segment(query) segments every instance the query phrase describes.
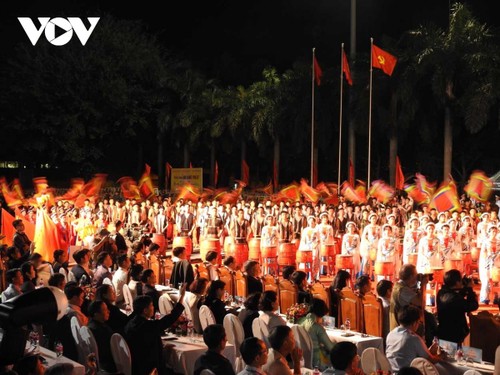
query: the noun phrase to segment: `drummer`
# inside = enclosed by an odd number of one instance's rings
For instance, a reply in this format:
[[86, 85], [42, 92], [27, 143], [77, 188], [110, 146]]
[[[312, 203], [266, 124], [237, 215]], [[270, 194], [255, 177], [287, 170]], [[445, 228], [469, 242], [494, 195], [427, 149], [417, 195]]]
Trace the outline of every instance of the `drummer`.
[[438, 235], [440, 251], [443, 257], [442, 261], [444, 266], [444, 260], [459, 259], [461, 255], [460, 252], [462, 250], [457, 248], [457, 244], [451, 235], [450, 230], [449, 224], [446, 222], [441, 225], [441, 230]]
[[269, 213], [266, 217], [266, 223], [262, 229], [261, 234], [261, 247], [276, 247], [278, 244], [278, 232], [277, 228], [274, 224], [274, 217]]
[[223, 222], [217, 213], [217, 208], [215, 205], [211, 205], [209, 212], [209, 214], [204, 230], [205, 228], [204, 238], [220, 238], [223, 230]]
[[422, 231], [418, 228], [420, 223], [419, 220], [416, 216], [409, 219], [409, 228], [405, 232], [403, 244], [403, 264], [407, 264], [410, 263], [409, 258], [409, 254], [418, 254], [418, 249], [417, 249], [420, 239], [423, 235]]
[[435, 224], [431, 222], [428, 222], [425, 227], [426, 234], [420, 239], [418, 247], [418, 252], [417, 271], [420, 273], [430, 273], [433, 268], [442, 268], [442, 258], [439, 249], [439, 241], [435, 234]]
[[[399, 256], [396, 251], [396, 240], [393, 234], [393, 229], [391, 225], [385, 224], [382, 228], [382, 236], [378, 243], [376, 262], [390, 263], [393, 265], [400, 263]], [[385, 277], [382, 275], [378, 275], [378, 281]], [[392, 276], [394, 277], [394, 271]]]
[[361, 273], [371, 275], [371, 263], [370, 252], [376, 254], [378, 247], [378, 243], [381, 233], [380, 227], [377, 223], [378, 219], [378, 215], [375, 213], [371, 213], [368, 218], [370, 223], [366, 225], [363, 231], [361, 238], [360, 250], [361, 260]]
[[333, 245], [333, 237], [334, 231], [333, 233], [333, 228], [328, 222], [328, 213], [326, 212], [322, 212], [319, 217], [321, 221], [317, 226], [317, 229], [319, 241], [321, 245]]
[[290, 219], [289, 213], [285, 210], [283, 210], [280, 215], [279, 221], [277, 226], [278, 228], [279, 243], [289, 243], [292, 241], [293, 237], [293, 225]]
[[313, 264], [312, 265], [312, 273], [311, 278], [316, 277], [320, 277], [316, 274], [319, 272], [319, 263], [320, 261], [319, 256], [318, 241], [319, 243], [318, 234], [316, 228], [316, 216], [310, 215], [307, 219], [307, 227], [303, 229], [299, 246], [299, 251], [312, 251]]
[[470, 216], [466, 215], [461, 220], [462, 224], [458, 232], [458, 241], [462, 247], [462, 251], [466, 252], [471, 251], [471, 245], [475, 240], [474, 229], [472, 228]]
[[353, 256], [354, 271], [354, 275], [357, 277], [360, 270], [360, 256], [359, 252], [360, 246], [360, 239], [355, 222], [351, 221], [346, 223], [346, 232], [342, 239], [341, 252], [342, 255], [346, 255]]
[[262, 229], [266, 224], [266, 216], [264, 210], [263, 204], [259, 204], [253, 216], [251, 224], [251, 229], [253, 236], [253, 237], [260, 238], [261, 236]]
[[244, 211], [241, 207], [237, 212], [237, 216], [235, 220], [232, 220], [230, 228], [230, 233], [233, 239], [233, 243], [247, 244], [248, 239], [251, 232], [251, 228], [248, 220], [244, 218]]
[[498, 233], [498, 228], [492, 224], [487, 229], [485, 240], [482, 242], [479, 260], [479, 275], [481, 283], [480, 298], [481, 303], [489, 304], [490, 299], [489, 298], [490, 286], [491, 270], [499, 265], [500, 260], [499, 253], [499, 243], [497, 235]]

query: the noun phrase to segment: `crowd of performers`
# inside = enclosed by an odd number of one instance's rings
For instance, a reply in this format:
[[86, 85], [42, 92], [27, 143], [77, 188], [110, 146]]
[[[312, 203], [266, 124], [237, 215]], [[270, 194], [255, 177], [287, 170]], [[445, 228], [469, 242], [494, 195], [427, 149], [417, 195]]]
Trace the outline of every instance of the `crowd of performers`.
[[[268, 200], [240, 200], [234, 204], [221, 204], [217, 201], [173, 201], [169, 198], [145, 200], [141, 202], [109, 198], [93, 203], [88, 199], [80, 209], [65, 200], [50, 209], [50, 216], [66, 236], [70, 245], [80, 245], [90, 248], [95, 247], [95, 239], [104, 228], [113, 235], [120, 232], [127, 241], [119, 244], [122, 248], [146, 235], [163, 244], [173, 242], [186, 247], [191, 254], [193, 247], [199, 247], [202, 258], [212, 249], [225, 256], [233, 255], [239, 265], [250, 259], [259, 260], [265, 273], [279, 273], [279, 267], [294, 265], [307, 271], [311, 280], [323, 275], [331, 275], [339, 269], [349, 270], [352, 275], [369, 274], [375, 279], [388, 278], [394, 280], [402, 264], [413, 263], [421, 274], [432, 274], [439, 281], [448, 269], [459, 269], [465, 275], [470, 275], [477, 270], [481, 284], [480, 301], [488, 304], [491, 285], [500, 281], [499, 231], [498, 206], [490, 203], [477, 205], [472, 200], [462, 199], [462, 211], [438, 212], [425, 206], [416, 207], [412, 199], [400, 196], [384, 206], [373, 199], [363, 205], [352, 205], [341, 197], [338, 206], [297, 202], [274, 203]], [[35, 209], [21, 207], [20, 212], [30, 221], [35, 221]]]

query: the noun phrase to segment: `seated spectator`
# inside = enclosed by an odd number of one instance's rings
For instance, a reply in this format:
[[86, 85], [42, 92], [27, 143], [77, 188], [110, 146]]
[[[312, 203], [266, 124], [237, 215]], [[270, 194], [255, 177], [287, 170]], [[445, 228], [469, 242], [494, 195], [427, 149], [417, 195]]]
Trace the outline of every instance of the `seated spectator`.
[[157, 281], [155, 273], [152, 269], [147, 269], [142, 272], [141, 279], [142, 284], [143, 282], [143, 295], [147, 295], [151, 297], [154, 305], [155, 311], [159, 311], [159, 298], [162, 294], [156, 290], [155, 286]]
[[64, 275], [60, 273], [55, 273], [49, 278], [48, 283], [49, 286], [54, 286], [58, 288], [63, 291], [65, 291], [64, 290], [66, 283], [66, 279]]
[[196, 359], [194, 370], [194, 375], [199, 375], [202, 370], [206, 369], [210, 370], [216, 374], [233, 375], [235, 374], [232, 363], [227, 358], [222, 355], [222, 353], [226, 346], [227, 341], [225, 329], [221, 324], [213, 324], [207, 326], [203, 332], [203, 339], [208, 348], [206, 352]]
[[140, 241], [135, 241], [132, 245], [132, 263], [135, 264], [144, 266], [145, 264], [146, 257], [145, 256], [145, 246], [144, 242]]
[[192, 298], [188, 301], [187, 301], [193, 313], [193, 323], [195, 332], [201, 334], [203, 331], [199, 317], [199, 307], [203, 304], [205, 292], [209, 281], [205, 278], [199, 278], [194, 280], [190, 287], [190, 291], [192, 294]]
[[31, 253], [27, 252], [22, 256], [20, 251], [17, 247], [13, 246], [11, 246], [7, 248], [6, 252], [8, 259], [7, 264], [7, 268], [9, 269], [20, 268], [22, 264], [28, 260]]
[[393, 287], [393, 282], [389, 280], [380, 280], [377, 284], [376, 289], [378, 297], [382, 300], [383, 311], [382, 328], [382, 336], [385, 342], [387, 336], [390, 331], [390, 301], [392, 293]]
[[112, 355], [110, 343], [113, 330], [107, 325], [110, 315], [110, 313], [105, 302], [100, 300], [96, 300], [91, 302], [88, 308], [88, 311], [90, 319], [87, 327], [92, 331], [97, 344], [99, 361], [99, 367], [109, 373], [112, 373], [116, 371], [116, 367]]
[[177, 247], [172, 250], [173, 257], [179, 258], [174, 263], [170, 280], [171, 283], [176, 289], [179, 283], [187, 283], [189, 286], [194, 280], [194, 272], [193, 268], [191, 264], [187, 259], [186, 249], [183, 247]]
[[433, 345], [429, 351], [426, 346], [422, 338], [415, 332], [418, 327], [421, 318], [419, 308], [409, 305], [403, 307], [398, 313], [398, 320], [401, 324], [388, 334], [386, 342], [386, 356], [390, 363], [393, 371], [397, 372], [401, 367], [410, 366], [412, 360], [417, 357], [422, 357], [434, 363], [438, 362], [441, 358], [436, 354], [437, 348]]
[[96, 291], [94, 301], [104, 301], [109, 311], [109, 319], [107, 320], [107, 324], [114, 332], [119, 333], [123, 335], [123, 330], [125, 326], [129, 320], [129, 316], [122, 312], [119, 307], [115, 305], [116, 298], [116, 294], [114, 290], [113, 286], [106, 284], [102, 284]]
[[286, 325], [286, 321], [280, 316], [276, 312], [279, 307], [279, 303], [277, 293], [269, 290], [262, 293], [259, 303], [259, 308], [263, 313], [257, 318], [262, 320], [267, 326], [269, 331], [270, 332], [274, 327], [282, 325]]
[[54, 261], [52, 265], [53, 271], [55, 273], [59, 273], [61, 268], [62, 268], [66, 271], [66, 275], [69, 272], [68, 267], [68, 252], [61, 249], [58, 249], [53, 252]]
[[161, 246], [156, 243], [152, 242], [149, 246], [148, 249], [147, 258], [149, 262], [149, 268], [153, 269], [156, 275], [160, 275], [160, 264], [159, 262], [158, 255], [160, 247]]
[[129, 257], [125, 254], [121, 254], [117, 256], [117, 261], [118, 269], [114, 273], [112, 278], [112, 282], [115, 289], [116, 295], [116, 305], [120, 308], [124, 308], [123, 285], [127, 284], [129, 276], [128, 274], [131, 263]]
[[312, 296], [308, 289], [307, 274], [303, 271], [294, 271], [290, 277], [290, 280], [297, 286], [298, 290], [298, 298], [297, 303], [305, 303], [309, 304], [312, 300]]
[[356, 280], [354, 288], [354, 291], [357, 296], [361, 298], [366, 294], [371, 292], [371, 280], [369, 276], [367, 275], [360, 275]]
[[245, 338], [253, 337], [252, 326], [253, 320], [259, 317], [259, 303], [262, 293], [258, 292], [249, 295], [243, 304], [244, 308], [239, 312], [238, 317], [242, 324], [244, 330]]
[[313, 346], [313, 353], [312, 361], [313, 367], [317, 367], [321, 370], [325, 369], [330, 365], [329, 356], [330, 351], [333, 347], [333, 343], [328, 336], [322, 323], [323, 322], [323, 318], [328, 312], [328, 308], [324, 300], [313, 298], [309, 312], [300, 324], [305, 328], [311, 338]]
[[282, 273], [282, 278], [285, 280], [289, 280], [291, 275], [295, 272], [296, 268], [295, 266], [290, 265], [284, 267]]
[[237, 375], [253, 375], [264, 374], [262, 368], [267, 362], [268, 358], [268, 349], [264, 341], [254, 337], [248, 337], [241, 343], [240, 349], [241, 355], [246, 365], [244, 369]]
[[130, 278], [128, 284], [132, 297], [133, 301], [137, 296], [143, 295], [143, 286], [141, 280], [141, 276], [144, 269], [142, 265], [140, 265], [134, 264], [136, 265], [131, 265], [129, 274]]
[[108, 278], [111, 282], [112, 278], [111, 267], [113, 263], [110, 253], [106, 252], [101, 252], [97, 257], [97, 267], [94, 273], [92, 284], [94, 288], [96, 288], [102, 285], [104, 279]]
[[9, 269], [6, 273], [6, 281], [8, 286], [1, 294], [1, 303], [5, 302], [23, 293], [21, 289], [24, 280], [20, 268], [15, 268], [13, 269]]
[[225, 308], [225, 304], [222, 300], [224, 293], [225, 282], [219, 280], [215, 280], [210, 283], [207, 295], [203, 304], [209, 307], [213, 314], [217, 324], [223, 324], [223, 320], [225, 315], [229, 313]]
[[13, 371], [19, 375], [44, 375], [45, 371], [45, 368], [41, 360], [40, 356], [32, 354], [25, 356], [21, 358], [14, 364]]
[[339, 320], [340, 297], [340, 293], [343, 288], [347, 287], [349, 282], [350, 282], [351, 276], [348, 271], [342, 270], [338, 270], [338, 271], [333, 280], [329, 288], [330, 296], [330, 315], [334, 317], [336, 322], [340, 321]]
[[73, 258], [77, 264], [71, 268], [70, 272], [72, 273], [76, 282], [80, 285], [91, 285], [93, 273], [90, 269], [90, 249], [81, 249], [73, 254]]
[[260, 266], [258, 262], [253, 260], [248, 260], [245, 264], [244, 268], [246, 276], [247, 284], [247, 289], [249, 295], [256, 292], [263, 292], [264, 288], [262, 282], [259, 277], [260, 275]]
[[[271, 347], [268, 357], [267, 363], [263, 366], [263, 370], [269, 374], [284, 375], [301, 374], [300, 360], [302, 356], [302, 350], [295, 345], [295, 340], [293, 332], [290, 327], [284, 325], [282, 326], [276, 326], [270, 331], [269, 340]], [[293, 372], [289, 367], [286, 358], [291, 355], [293, 367]]]
[[358, 367], [359, 365], [360, 356], [358, 354], [356, 345], [350, 342], [345, 341], [336, 343], [330, 352], [330, 360], [332, 364], [333, 368], [328, 369], [321, 374], [326, 375], [335, 375], [339, 374], [354, 375], [364, 375], [363, 371]]
[[232, 256], [226, 256], [223, 262], [223, 266], [233, 273], [237, 271], [239, 269], [238, 265], [237, 265], [234, 257]]
[[32, 262], [28, 261], [22, 264], [20, 270], [22, 274], [23, 278], [23, 282], [21, 286], [21, 291], [24, 293], [35, 290], [36, 288], [35, 284], [36, 276], [36, 271], [34, 266]]
[[205, 257], [205, 265], [209, 274], [210, 281], [211, 280], [217, 280], [218, 278], [218, 268], [217, 259], [219, 255], [216, 251], [211, 250], [209, 251], [208, 251]]
[[85, 293], [82, 287], [77, 286], [75, 282], [68, 282], [65, 287], [64, 292], [68, 300], [68, 307], [66, 313], [70, 319], [74, 316], [76, 316], [81, 327], [82, 326], [86, 326], [88, 323], [88, 317], [82, 312], [81, 308], [83, 304], [85, 297]]
[[133, 305], [133, 318], [129, 321], [125, 327], [125, 337], [130, 349], [132, 361], [132, 373], [135, 375], [149, 375], [155, 367], [161, 375], [166, 372], [166, 365], [162, 356], [163, 346], [161, 338], [164, 333], [181, 315], [184, 309], [183, 304], [183, 300], [186, 288], [186, 284], [182, 284], [178, 301], [171, 312], [158, 320], [151, 320], [155, 313], [153, 302], [149, 296], [140, 296], [135, 299]]

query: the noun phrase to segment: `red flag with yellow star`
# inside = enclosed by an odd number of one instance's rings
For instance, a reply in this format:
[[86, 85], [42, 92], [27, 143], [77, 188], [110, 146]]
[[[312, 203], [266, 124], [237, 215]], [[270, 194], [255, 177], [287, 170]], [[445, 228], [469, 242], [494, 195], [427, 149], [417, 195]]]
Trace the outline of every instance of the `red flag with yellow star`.
[[397, 62], [397, 58], [389, 53], [381, 49], [373, 44], [372, 47], [372, 65], [374, 68], [378, 68], [384, 71], [387, 75], [391, 76], [395, 67]]

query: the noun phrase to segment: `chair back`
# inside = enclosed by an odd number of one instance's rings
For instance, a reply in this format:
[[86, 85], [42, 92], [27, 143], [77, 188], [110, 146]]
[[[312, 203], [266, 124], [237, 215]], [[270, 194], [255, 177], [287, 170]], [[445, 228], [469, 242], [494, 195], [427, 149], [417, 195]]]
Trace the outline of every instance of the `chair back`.
[[203, 262], [200, 262], [195, 265], [196, 274], [196, 278], [206, 278], [207, 280], [211, 280], [210, 278], [210, 274], [206, 266]]
[[224, 290], [228, 292], [231, 296], [235, 296], [234, 279], [233, 274], [225, 267], [220, 267], [216, 270], [218, 271], [218, 276], [219, 280], [223, 281], [225, 284]]
[[103, 279], [102, 284], [105, 285], [109, 285], [113, 286], [113, 284], [110, 278], [108, 277], [107, 277]]
[[412, 367], [419, 369], [422, 374], [425, 375], [439, 375], [439, 373], [436, 367], [430, 361], [426, 359], [421, 357], [416, 357], [418, 358], [413, 359], [410, 365]]
[[61, 267], [59, 270], [59, 273], [63, 274], [65, 278], [66, 281], [68, 281], [68, 273], [65, 268]]
[[267, 347], [269, 348], [270, 346], [268, 338], [269, 336], [269, 329], [266, 323], [259, 317], [260, 318], [255, 318], [252, 323], [252, 330], [253, 336], [258, 338], [265, 342]]
[[500, 345], [498, 346], [497, 346], [495, 354], [494, 369], [495, 367], [494, 375], [500, 375]]
[[91, 330], [86, 326], [82, 326], [80, 329], [80, 335], [82, 339], [83, 346], [90, 352], [88, 353], [94, 353], [96, 357], [97, 361], [99, 364], [98, 349], [97, 344], [94, 336]]
[[280, 280], [279, 287], [279, 297], [280, 313], [286, 314], [288, 308], [297, 303], [298, 299], [298, 287], [288, 280]]
[[312, 360], [313, 354], [313, 345], [311, 337], [304, 327], [296, 324], [291, 327], [294, 334], [295, 340], [301, 349], [303, 353], [304, 363], [304, 367], [309, 368], [313, 368]]
[[[312, 285], [310, 290], [313, 298], [317, 298], [322, 300], [325, 301], [327, 307], [329, 308], [330, 306], [330, 296], [328, 291], [325, 287], [320, 281], [316, 280]], [[333, 315], [331, 311], [329, 315]]]
[[277, 293], [279, 292], [279, 289], [277, 280], [274, 276], [270, 274], [266, 274], [262, 279], [263, 279], [264, 291], [268, 291], [269, 290], [273, 291]]
[[386, 371], [384, 372], [391, 371], [391, 367], [389, 362], [383, 353], [377, 348], [371, 347], [365, 349], [362, 353], [361, 358], [361, 366], [364, 373], [368, 374], [375, 373], [379, 370]]
[[131, 355], [130, 350], [127, 343], [123, 337], [119, 333], [114, 333], [111, 337], [110, 343], [112, 356], [116, 366], [117, 372], [126, 375], [131, 375]]
[[245, 276], [241, 271], [237, 271], [234, 276], [235, 291], [235, 295], [237, 296], [244, 297], [246, 298], [248, 293], [247, 280]]
[[73, 281], [77, 282], [75, 281], [77, 281], [75, 276], [73, 272], [70, 270], [69, 269], [67, 280], [68, 282]]
[[344, 323], [348, 317], [350, 321], [351, 330], [355, 331], [362, 332], [363, 330], [361, 319], [361, 311], [362, 311], [360, 298], [348, 287], [343, 288], [340, 294], [340, 306], [342, 321], [338, 323], [339, 326]]
[[80, 331], [80, 325], [76, 316], [73, 316], [70, 321], [71, 331], [74, 340], [78, 355], [78, 362], [82, 365], [87, 366], [87, 357], [89, 353], [88, 349], [84, 346]]
[[470, 315], [470, 346], [473, 347], [482, 349], [482, 360], [494, 363], [495, 360], [495, 352], [500, 343], [500, 325], [493, 315], [487, 311], [480, 311], [479, 313]]
[[383, 305], [381, 299], [372, 294], [368, 293], [362, 298], [362, 302], [364, 325], [364, 329], [367, 334], [380, 337], [384, 337], [383, 328]]
[[230, 342], [235, 348], [235, 356], [236, 360], [234, 365], [236, 374], [237, 373], [241, 372], [245, 366], [244, 362], [241, 356], [240, 347], [245, 337], [243, 326], [241, 322], [237, 316], [233, 314], [227, 314], [224, 318], [223, 323], [229, 344]]
[[466, 371], [462, 374], [465, 375], [482, 375], [481, 372], [478, 371], [473, 369], [470, 369]]
[[122, 292], [124, 299], [125, 305], [130, 307], [130, 309], [133, 309], [133, 299], [132, 294], [128, 285], [128, 284], [124, 283], [122, 288]]
[[[164, 280], [162, 280], [164, 284], [168, 286], [166, 281], [167, 279], [170, 280], [171, 278], [173, 267], [173, 262], [171, 258], [165, 258], [163, 262], [163, 276]], [[170, 284], [170, 281], [167, 283]]]
[[193, 298], [193, 296], [191, 292], [187, 292], [186, 290], [182, 304], [184, 306], [184, 310], [186, 315], [188, 319], [194, 321], [193, 312], [192, 308], [190, 304], [191, 298]]
[[203, 330], [209, 325], [214, 324], [216, 323], [215, 318], [212, 312], [208, 306], [204, 305], [202, 305], [199, 310], [199, 317], [201, 326]]
[[163, 293], [159, 298], [159, 310], [161, 314], [166, 315], [170, 313], [172, 311], [173, 307], [173, 303], [168, 293]]
[[203, 369], [200, 373], [200, 375], [215, 375], [217, 374], [212, 371], [208, 369]]

